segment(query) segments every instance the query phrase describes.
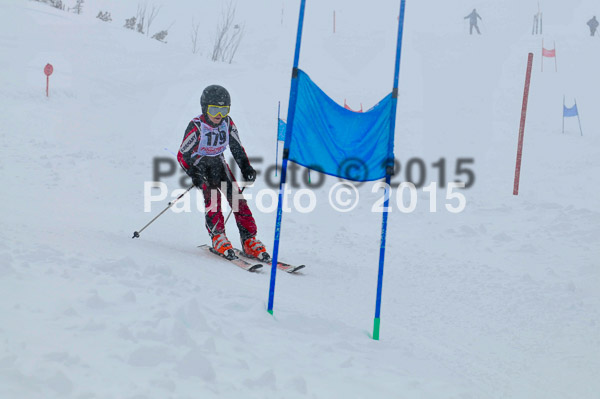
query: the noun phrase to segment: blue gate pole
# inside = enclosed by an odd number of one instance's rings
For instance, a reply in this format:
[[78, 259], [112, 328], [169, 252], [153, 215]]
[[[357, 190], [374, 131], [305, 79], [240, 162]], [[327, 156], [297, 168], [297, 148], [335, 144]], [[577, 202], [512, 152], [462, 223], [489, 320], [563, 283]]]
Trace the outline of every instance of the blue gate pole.
[[268, 313], [273, 314], [273, 307], [279, 244], [281, 228], [282, 214], [282, 207], [285, 183], [286, 183], [287, 166], [289, 154], [289, 149], [293, 132], [294, 118], [297, 100], [298, 88], [298, 65], [300, 52], [302, 31], [304, 17], [305, 3], [306, 0], [301, 0], [297, 36], [292, 75], [286, 132], [284, 144], [282, 163], [282, 170], [280, 180], [277, 215], [276, 220], [273, 252], [270, 282], [268, 308]]
[[278, 109], [277, 128], [276, 148], [276, 163], [275, 176], [277, 176], [278, 157], [279, 137], [280, 116], [280, 102], [278, 102]]
[[398, 90], [398, 84], [400, 67], [402, 42], [404, 18], [405, 14], [405, 0], [401, 0], [398, 30], [397, 47], [392, 98], [390, 118], [391, 118], [390, 129], [388, 141], [388, 157], [386, 171], [386, 182], [384, 208], [382, 223], [381, 240], [378, 277], [373, 335], [373, 340], [379, 340], [380, 326], [380, 315], [385, 252], [388, 214], [391, 175], [393, 174], [394, 162], [394, 155], [393, 150]]

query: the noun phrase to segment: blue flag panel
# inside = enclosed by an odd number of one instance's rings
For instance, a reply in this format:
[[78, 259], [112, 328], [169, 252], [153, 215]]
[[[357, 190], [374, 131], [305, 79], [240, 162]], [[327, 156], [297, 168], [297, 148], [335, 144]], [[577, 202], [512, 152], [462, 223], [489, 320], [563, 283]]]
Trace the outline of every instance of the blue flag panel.
[[285, 141], [286, 126], [287, 126], [286, 122], [279, 118], [278, 121], [278, 131], [277, 140], [280, 141]]
[[392, 95], [388, 95], [372, 108], [364, 113], [358, 113], [345, 109], [330, 98], [302, 71], [298, 69], [298, 93], [292, 138], [289, 148], [289, 160], [309, 168], [331, 175], [355, 181], [370, 181], [383, 178], [386, 174], [386, 160], [393, 157], [393, 149], [388, 146], [392, 109]]
[[563, 116], [566, 117], [573, 117], [578, 115], [577, 105], [575, 104], [573, 107], [569, 108], [563, 105]]

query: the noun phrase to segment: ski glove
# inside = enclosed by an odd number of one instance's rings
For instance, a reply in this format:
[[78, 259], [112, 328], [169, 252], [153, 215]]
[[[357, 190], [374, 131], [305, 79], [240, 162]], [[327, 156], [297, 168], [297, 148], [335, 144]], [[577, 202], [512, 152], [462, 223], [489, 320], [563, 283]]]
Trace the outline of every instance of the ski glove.
[[192, 180], [193, 185], [197, 187], [198, 188], [202, 188], [203, 183], [204, 185], [205, 180], [198, 176], [194, 176], [193, 175]]
[[256, 178], [256, 172], [251, 166], [247, 166], [242, 172], [243, 177], [245, 181], [250, 182], [254, 182]]

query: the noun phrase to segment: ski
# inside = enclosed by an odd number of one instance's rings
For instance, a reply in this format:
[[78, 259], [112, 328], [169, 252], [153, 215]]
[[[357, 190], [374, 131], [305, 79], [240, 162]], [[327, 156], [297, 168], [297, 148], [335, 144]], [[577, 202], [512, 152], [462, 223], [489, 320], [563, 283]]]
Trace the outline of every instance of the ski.
[[[305, 265], [293, 265], [283, 262], [277, 261], [277, 268], [288, 273], [292, 273], [296, 272], [305, 267]], [[272, 261], [270, 257], [268, 260], [264, 260], [252, 257], [249, 256], [242, 251], [234, 247], [234, 251], [238, 258], [242, 258], [243, 257], [258, 261], [264, 264], [271, 265]]]
[[247, 261], [243, 259], [238, 256], [234, 258], [228, 258], [214, 250], [211, 246], [204, 244], [197, 247], [201, 248], [210, 253], [218, 256], [225, 260], [226, 260], [247, 271], [251, 272], [255, 272], [262, 268], [263, 265], [259, 263], [254, 264]]

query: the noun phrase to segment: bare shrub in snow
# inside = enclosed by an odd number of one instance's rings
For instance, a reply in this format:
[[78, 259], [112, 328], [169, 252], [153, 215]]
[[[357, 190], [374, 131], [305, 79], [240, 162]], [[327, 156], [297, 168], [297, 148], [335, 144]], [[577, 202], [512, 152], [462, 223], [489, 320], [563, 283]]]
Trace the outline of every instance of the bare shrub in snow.
[[[82, 12], [82, 5], [84, 2], [84, 0], [77, 0], [75, 5], [72, 10], [73, 10], [73, 12], [77, 14], [81, 14]], [[57, 0], [59, 1], [61, 0]]]
[[138, 33], [149, 35], [150, 28], [154, 20], [160, 12], [161, 6], [152, 5], [149, 10], [147, 3], [139, 3], [137, 7], [136, 21], [137, 21], [136, 29]]
[[112, 21], [111, 15], [109, 12], [105, 12], [99, 11], [99, 12], [96, 18], [97, 18], [103, 21], [108, 22]]
[[58, 9], [63, 10], [65, 9], [65, 6], [62, 0], [50, 0], [50, 2], [49, 2], [51, 6]]
[[238, 48], [243, 36], [244, 26], [239, 24], [234, 24], [236, 8], [231, 1], [229, 2], [222, 14], [222, 19], [218, 26], [212, 53], [211, 61], [221, 61], [231, 63]]
[[198, 43], [198, 39], [200, 23], [195, 23], [193, 19], [192, 22], [192, 29], [191, 33], [192, 49], [192, 53], [195, 54], [198, 52], [198, 47], [199, 49]]
[[151, 37], [154, 39], [155, 39], [164, 43], [166, 43], [164, 40], [168, 34], [168, 32], [167, 30], [163, 30], [159, 32], [158, 32]]
[[51, 6], [58, 9], [63, 10], [65, 9], [65, 6], [62, 0], [32, 0], [34, 1], [50, 5]]
[[131, 30], [135, 29], [136, 25], [136, 17], [131, 17], [133, 18], [126, 19], [124, 27]]
[[[158, 14], [160, 10], [161, 6], [157, 7], [153, 4], [152, 7], [147, 17], [146, 30], [148, 36], [150, 28], [150, 27], [152, 23]], [[159, 32], [160, 33], [164, 31]]]
[[136, 18], [137, 22], [137, 27], [136, 29], [138, 33], [144, 34], [144, 28], [146, 16], [147, 9], [147, 5], [145, 4], [138, 4], [137, 10], [137, 14]]

